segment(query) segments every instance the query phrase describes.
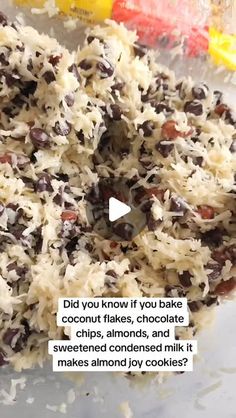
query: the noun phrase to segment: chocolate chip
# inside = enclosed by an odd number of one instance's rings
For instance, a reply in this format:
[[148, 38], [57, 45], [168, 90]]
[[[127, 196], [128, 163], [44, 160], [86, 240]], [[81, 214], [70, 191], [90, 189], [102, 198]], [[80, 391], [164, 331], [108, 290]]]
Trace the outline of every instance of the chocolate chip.
[[1, 201], [0, 202], [0, 215], [1, 217], [4, 212], [5, 208], [5, 207]]
[[34, 183], [32, 179], [28, 177], [24, 176], [22, 176], [21, 179], [24, 183], [26, 188], [33, 189], [34, 189]]
[[139, 58], [143, 58], [147, 52], [147, 47], [137, 42], [136, 42], [133, 47], [134, 52], [135, 56], [138, 56]]
[[185, 86], [184, 86], [183, 82], [179, 82], [176, 86], [176, 90], [178, 91], [178, 94], [181, 100], [184, 100], [186, 96]]
[[11, 118], [14, 116], [14, 108], [10, 107], [4, 107], [2, 110], [3, 113]]
[[77, 237], [72, 238], [66, 245], [65, 248], [67, 252], [68, 255], [70, 255], [75, 251], [78, 244], [78, 240], [79, 238]]
[[[200, 168], [203, 164], [204, 158], [201, 156], [197, 156], [199, 157], [194, 157], [192, 158], [193, 164], [199, 166]], [[193, 140], [192, 137], [191, 139]]]
[[178, 90], [179, 91], [182, 87], [183, 86], [183, 82], [178, 82], [175, 87], [177, 91]]
[[49, 63], [54, 67], [56, 67], [59, 63], [62, 57], [62, 55], [51, 55], [49, 58]]
[[20, 79], [20, 75], [16, 72], [13, 71], [12, 73], [7, 73], [6, 71], [2, 71], [2, 74], [5, 78], [7, 86], [10, 87], [14, 86], [19, 79]]
[[20, 332], [19, 337], [18, 337], [16, 342], [14, 346], [11, 343], [11, 347], [14, 352], [17, 353], [21, 351], [25, 348], [28, 338], [30, 334], [29, 329], [29, 327], [28, 327], [23, 330], [27, 332]]
[[63, 188], [61, 187], [59, 187], [59, 193], [54, 196], [53, 201], [55, 203], [60, 206], [62, 206], [64, 202], [64, 197]]
[[128, 223], [123, 222], [121, 223], [115, 224], [113, 227], [113, 232], [121, 238], [127, 241], [131, 240], [133, 235], [133, 225]]
[[112, 76], [114, 72], [114, 69], [111, 64], [107, 61], [106, 60], [106, 64], [105, 64], [101, 61], [97, 63], [96, 67], [100, 72], [101, 79], [102, 78], [107, 78]]
[[62, 181], [66, 183], [69, 182], [69, 178], [68, 174], [64, 173], [57, 173], [56, 175], [58, 179], [58, 180]]
[[152, 135], [154, 127], [155, 127], [153, 122], [148, 120], [144, 122], [142, 122], [144, 123], [140, 125], [139, 124], [138, 129], [143, 131], [143, 136], [146, 137], [150, 137]]
[[198, 134], [194, 134], [197, 136], [191, 136], [191, 138], [190, 138], [194, 143], [199, 142], [200, 139], [199, 138], [197, 135]]
[[86, 200], [89, 202], [93, 205], [98, 204], [101, 202], [101, 197], [99, 188], [95, 186], [93, 186], [88, 194], [87, 193]]
[[[6, 353], [2, 350], [4, 349], [0, 348], [0, 367], [1, 367], [8, 364], [8, 361], [6, 359]], [[1, 12], [0, 15], [1, 17]]]
[[194, 98], [195, 99], [202, 100], [206, 98], [206, 90], [208, 90], [208, 87], [205, 85], [201, 86], [194, 86], [192, 89], [192, 95]]
[[23, 214], [23, 212], [22, 208], [20, 208], [18, 204], [9, 203], [8, 205], [7, 203], [6, 210], [8, 218], [8, 223], [12, 225], [16, 223], [20, 218]]
[[29, 133], [31, 141], [36, 148], [45, 148], [49, 147], [50, 143], [50, 138], [46, 131], [40, 128], [31, 128]]
[[19, 50], [20, 52], [24, 52], [25, 50], [24, 44], [22, 43], [18, 45], [17, 44], [16, 49]]
[[108, 202], [111, 197], [115, 197], [120, 199], [121, 201], [122, 199], [122, 195], [114, 190], [114, 185], [110, 182], [106, 184], [100, 183], [99, 184], [100, 195], [102, 199], [102, 200], [104, 203], [108, 203]]
[[213, 304], [218, 304], [218, 299], [217, 297], [213, 297], [209, 296], [209, 298], [208, 296], [204, 302], [205, 305], [209, 307], [210, 306], [215, 305]]
[[[153, 87], [150, 86], [147, 90], [148, 91], [144, 94], [142, 93], [141, 96], [141, 101], [145, 103], [146, 102], [148, 102], [150, 100], [150, 96], [152, 93], [153, 95], [155, 91], [152, 90], [154, 90]], [[141, 92], [143, 92], [143, 87], [142, 89], [139, 85], [139, 89]]]
[[27, 70], [31, 72], [32, 72], [32, 71], [34, 67], [33, 68], [33, 63], [32, 58], [29, 58], [27, 66]]
[[118, 82], [114, 84], [111, 86], [111, 89], [113, 92], [117, 90], [117, 91], [121, 92], [125, 85], [125, 83], [123, 82]]
[[154, 184], [152, 183], [156, 184], [160, 183], [160, 177], [156, 174], [152, 174], [152, 175], [148, 177], [147, 182], [151, 184]]
[[236, 125], [236, 122], [235, 115], [234, 115], [232, 110], [230, 109], [229, 108], [226, 112], [225, 119], [228, 123], [234, 126]]
[[199, 284], [199, 288], [203, 291], [205, 289], [206, 285], [204, 282], [202, 282]]
[[37, 161], [37, 159], [35, 155], [36, 151], [33, 151], [30, 156], [30, 160], [32, 163], [36, 163]]
[[7, 61], [6, 56], [4, 53], [0, 53], [0, 63], [4, 66], [8, 66], [9, 65], [9, 61]]
[[202, 114], [203, 112], [203, 108], [202, 104], [198, 101], [196, 100], [192, 100], [194, 101], [187, 101], [184, 106], [184, 111], [195, 115], [196, 116], [198, 116]]
[[35, 92], [37, 88], [37, 82], [33, 81], [28, 81], [30, 82], [25, 82], [24, 85], [23, 89], [21, 90], [21, 94], [28, 98], [30, 95], [34, 95]]
[[16, 262], [14, 262], [10, 263], [7, 267], [7, 271], [9, 272], [13, 270], [16, 270], [18, 265], [17, 264]]
[[155, 220], [155, 218], [153, 216], [152, 212], [147, 212], [146, 215], [147, 226], [149, 231], [155, 231], [160, 224], [160, 220]]
[[81, 232], [87, 233], [91, 233], [93, 230], [92, 226], [84, 225], [82, 225], [80, 226]]
[[65, 101], [68, 107], [72, 107], [73, 106], [75, 101], [74, 94], [72, 93], [69, 94], [65, 96]]
[[207, 274], [209, 281], [213, 281], [218, 279], [220, 277], [222, 270], [222, 264], [210, 262], [206, 264], [205, 267], [206, 270], [211, 270], [211, 272]]
[[151, 106], [155, 108], [155, 112], [158, 114], [162, 112], [163, 112], [167, 115], [169, 115], [173, 113], [175, 111], [172, 109], [166, 104], [158, 102], [155, 100], [151, 100], [150, 102]]
[[121, 120], [122, 112], [120, 106], [116, 104], [111, 104], [110, 106], [112, 117], [112, 118], [114, 121], [118, 121]]
[[6, 208], [9, 209], [14, 210], [12, 211], [17, 211], [19, 209], [19, 205], [18, 204], [10, 203], [8, 204], [7, 204]]
[[84, 60], [80, 61], [78, 65], [82, 70], [87, 71], [91, 69], [92, 67], [92, 66], [91, 62], [86, 59], [82, 59]]
[[141, 203], [141, 207], [140, 208], [142, 212], [148, 214], [146, 213], [150, 212], [151, 208], [153, 204], [153, 202], [150, 198], [150, 200], [147, 200]]
[[25, 98], [19, 94], [15, 96], [13, 100], [12, 98], [12, 103], [14, 104], [16, 108], [22, 108], [26, 103]]
[[55, 81], [56, 79], [55, 75], [52, 71], [48, 70], [50, 71], [46, 71], [43, 75], [43, 79], [44, 78], [47, 84], [49, 84]]
[[198, 302], [192, 301], [194, 302], [188, 302], [188, 306], [191, 312], [196, 312], [200, 310], [200, 306]]
[[37, 107], [38, 101], [39, 100], [33, 97], [31, 97], [30, 102], [31, 106], [33, 107]]
[[139, 187], [134, 189], [135, 197], [134, 196], [134, 201], [138, 204], [140, 204], [147, 195], [146, 194], [146, 189], [142, 186]]
[[2, 26], [6, 26], [8, 24], [8, 20], [6, 15], [4, 13], [0, 12], [0, 23]]
[[27, 266], [17, 266], [19, 265], [15, 262], [11, 263], [7, 266], [7, 271], [9, 272], [14, 270], [19, 278], [23, 280], [25, 279], [25, 275], [27, 274], [29, 270]]
[[24, 239], [23, 233], [25, 230], [26, 228], [27, 227], [21, 224], [17, 224], [19, 225], [15, 225], [11, 226], [10, 231], [11, 234], [15, 236], [14, 237], [18, 240], [22, 239], [23, 237]]
[[85, 246], [86, 251], [89, 251], [87, 252], [92, 253], [93, 249], [93, 245], [90, 243], [86, 243]]
[[40, 175], [38, 180], [35, 185], [35, 191], [38, 192], [43, 192], [47, 191], [49, 192], [53, 192], [53, 188], [51, 184], [51, 175], [47, 173], [44, 173]]
[[174, 144], [170, 143], [171, 144], [166, 144], [166, 143], [166, 141], [161, 141], [160, 142], [156, 144], [155, 149], [165, 158], [167, 158], [171, 152], [174, 148]]
[[84, 134], [82, 130], [82, 129], [78, 132], [76, 132], [76, 135], [80, 143], [83, 145], [85, 144], [85, 139]]
[[186, 212], [187, 209], [184, 201], [179, 197], [171, 197], [170, 202], [170, 211], [175, 212]]
[[[106, 133], [108, 132], [105, 132], [101, 137], [99, 142], [98, 145], [98, 150], [101, 154], [104, 150], [106, 150], [108, 146], [111, 141], [111, 136]], [[96, 163], [97, 164], [99, 164], [98, 160]]]
[[126, 147], [122, 148], [120, 148], [120, 154], [122, 158], [128, 157], [126, 156], [129, 155], [130, 151], [130, 148]]
[[69, 240], [73, 239], [73, 238], [78, 236], [79, 232], [80, 232], [77, 226], [73, 225], [73, 222], [67, 221], [63, 223], [62, 231], [61, 234], [62, 238], [69, 239]]
[[181, 274], [179, 274], [179, 280], [180, 284], [184, 287], [188, 287], [192, 286], [191, 277], [194, 277], [188, 272], [190, 271], [183, 271], [183, 273]]
[[95, 36], [90, 35], [87, 37], [87, 41], [89, 45], [90, 44], [97, 38]]
[[219, 228], [215, 228], [215, 229], [207, 231], [207, 232], [201, 234], [201, 239], [205, 244], [217, 247], [221, 245], [223, 241], [223, 231]]
[[17, 27], [15, 23], [11, 23], [10, 27], [14, 29], [16, 31], [17, 31]]
[[235, 153], [236, 151], [236, 140], [233, 140], [229, 149], [231, 153]]
[[117, 273], [113, 270], [108, 270], [106, 273], [107, 276], [112, 276], [110, 277], [117, 278], [118, 277]]
[[21, 320], [21, 325], [23, 325], [24, 329], [25, 336], [28, 338], [29, 337], [31, 333], [29, 324], [28, 320], [24, 318], [24, 319]]
[[3, 335], [2, 339], [4, 343], [5, 344], [12, 347], [12, 341], [13, 339], [19, 332], [20, 331], [19, 328], [14, 328], [16, 329], [11, 328], [8, 328]]
[[185, 290], [181, 287], [180, 286], [166, 285], [165, 288], [165, 296], [168, 297], [177, 297], [173, 295], [177, 294], [176, 293], [177, 291], [178, 297], [185, 297], [186, 295], [186, 294]]
[[65, 120], [61, 121], [58, 121], [56, 122], [54, 127], [53, 128], [56, 134], [60, 136], [68, 136], [71, 131], [71, 124]]
[[137, 175], [135, 175], [131, 178], [126, 180], [126, 182], [125, 182], [128, 187], [130, 188], [134, 186], [138, 181], [139, 180], [139, 176]]
[[221, 102], [223, 97], [223, 93], [221, 91], [215, 90], [213, 93], [215, 97], [216, 103], [216, 105], [219, 105]]
[[80, 81], [81, 83], [81, 78], [77, 68], [76, 64], [72, 64], [68, 69], [68, 71], [72, 73], [79, 83]]

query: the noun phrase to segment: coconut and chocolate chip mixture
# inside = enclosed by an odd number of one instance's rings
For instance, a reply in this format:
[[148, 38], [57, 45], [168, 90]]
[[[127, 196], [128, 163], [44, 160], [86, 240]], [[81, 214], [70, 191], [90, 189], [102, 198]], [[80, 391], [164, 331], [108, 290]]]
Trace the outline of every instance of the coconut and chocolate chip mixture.
[[[47, 358], [47, 343], [48, 339], [67, 338], [66, 331], [56, 326], [57, 301], [59, 297], [83, 297], [114, 296], [135, 297], [144, 296], [187, 297], [190, 314], [190, 326], [177, 330], [177, 338], [191, 338], [205, 322], [213, 306], [235, 289], [236, 249], [235, 201], [236, 137], [236, 120], [220, 91], [211, 91], [204, 82], [195, 83], [191, 78], [177, 79], [172, 71], [158, 64], [155, 53], [139, 44], [135, 34], [110, 21], [105, 27], [95, 27], [88, 33], [83, 47], [72, 53], [60, 45], [56, 40], [40, 34], [32, 28], [12, 24], [0, 13], [0, 356], [0, 366], [11, 363], [16, 370], [31, 367]], [[86, 214], [87, 193], [103, 177], [125, 177], [146, 217], [146, 228], [130, 242], [127, 224], [122, 226], [123, 241], [118, 242], [102, 239], [89, 225]], [[92, 197], [96, 203], [96, 192]]]

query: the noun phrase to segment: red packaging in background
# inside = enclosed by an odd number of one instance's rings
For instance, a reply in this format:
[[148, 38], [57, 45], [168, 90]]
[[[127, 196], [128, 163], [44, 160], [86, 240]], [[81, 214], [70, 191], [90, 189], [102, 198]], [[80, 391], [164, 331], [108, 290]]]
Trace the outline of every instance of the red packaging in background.
[[[190, 56], [194, 56], [207, 53], [208, 47], [208, 20], [210, 7], [207, 7], [207, 1], [199, 2], [188, 0], [145, 0], [145, 2], [141, 0], [113, 0], [112, 18], [118, 22], [123, 22], [131, 29], [135, 29], [143, 43], [152, 46], [157, 45], [164, 48], [172, 48], [184, 42], [184, 52]], [[175, 13], [178, 9], [178, 14]]]

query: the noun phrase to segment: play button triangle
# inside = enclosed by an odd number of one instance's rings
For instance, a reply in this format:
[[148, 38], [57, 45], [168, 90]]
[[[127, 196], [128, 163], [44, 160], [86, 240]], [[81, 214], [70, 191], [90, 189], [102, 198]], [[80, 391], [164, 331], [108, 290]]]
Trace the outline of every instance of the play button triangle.
[[115, 198], [111, 197], [109, 200], [109, 221], [112, 222], [113, 222], [131, 212], [131, 208], [127, 205], [124, 203], [120, 201]]

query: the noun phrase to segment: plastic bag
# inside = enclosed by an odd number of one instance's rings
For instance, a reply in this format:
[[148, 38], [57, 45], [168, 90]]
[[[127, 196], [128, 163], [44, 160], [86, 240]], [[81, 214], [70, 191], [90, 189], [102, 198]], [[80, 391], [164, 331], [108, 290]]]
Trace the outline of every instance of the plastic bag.
[[43, 7], [49, 14], [53, 15], [54, 11], [71, 16], [76, 17], [89, 24], [102, 21], [107, 18], [111, 18], [118, 22], [124, 22], [128, 28], [136, 30], [141, 42], [152, 47], [171, 49], [180, 46], [179, 52], [191, 57], [210, 55], [216, 65], [224, 65], [227, 69], [236, 71], [236, 37], [234, 33], [234, 25], [236, 14], [236, 6], [233, 0], [120, 0], [48, 0], [14, 0], [19, 5], [25, 5], [33, 7]]

